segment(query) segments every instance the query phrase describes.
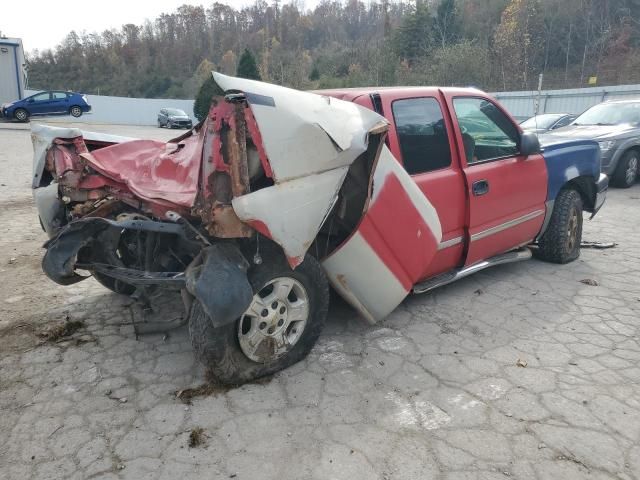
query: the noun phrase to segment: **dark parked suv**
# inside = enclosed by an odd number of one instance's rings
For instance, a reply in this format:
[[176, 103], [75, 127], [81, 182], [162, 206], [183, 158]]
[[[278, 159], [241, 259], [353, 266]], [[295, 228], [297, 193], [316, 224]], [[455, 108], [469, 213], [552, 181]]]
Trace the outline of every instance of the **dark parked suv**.
[[541, 136], [541, 141], [545, 143], [544, 137], [569, 137], [596, 140], [599, 144], [602, 155], [601, 161], [602, 171], [610, 176], [612, 185], [622, 188], [627, 188], [633, 185], [637, 179], [640, 165], [640, 100], [634, 100], [614, 101], [602, 103], [592, 107], [582, 114], [570, 125]]
[[190, 129], [193, 125], [191, 118], [182, 110], [173, 108], [164, 108], [160, 110], [157, 120], [158, 127], [177, 128], [185, 128]]

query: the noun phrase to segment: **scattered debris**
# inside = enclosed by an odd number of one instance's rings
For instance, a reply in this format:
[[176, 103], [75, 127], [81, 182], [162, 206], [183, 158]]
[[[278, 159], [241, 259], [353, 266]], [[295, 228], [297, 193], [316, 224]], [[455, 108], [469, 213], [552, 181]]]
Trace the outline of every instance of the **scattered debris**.
[[196, 427], [191, 430], [189, 437], [188, 444], [189, 448], [194, 448], [199, 446], [203, 444], [205, 440], [204, 437], [204, 430], [200, 427]]
[[516, 363], [516, 366], [523, 368], [526, 368], [528, 364], [528, 362], [519, 358]]
[[11, 257], [8, 262], [9, 265], [14, 264], [17, 260], [17, 258], [15, 257]]
[[573, 360], [568, 362], [570, 364], [568, 365], [576, 366], [578, 365], [577, 361]]
[[581, 248], [605, 249], [615, 248], [618, 244], [614, 242], [604, 242], [586, 241], [582, 241], [581, 244]]
[[580, 283], [591, 286], [599, 286], [599, 284], [596, 280], [590, 279], [586, 278], [588, 279], [584, 279], [580, 280]]
[[188, 405], [192, 404], [192, 399], [196, 397], [215, 395], [228, 391], [231, 387], [218, 385], [210, 383], [206, 383], [199, 386], [192, 388], [188, 388], [180, 390], [175, 392], [176, 398], [180, 399], [184, 403]]
[[[206, 397], [206, 396], [222, 394], [234, 389], [243, 386], [241, 385], [223, 385], [213, 380], [209, 382], [196, 387], [182, 389], [174, 392], [176, 398], [180, 399], [184, 403], [191, 406], [192, 399], [196, 397]], [[264, 385], [269, 383], [273, 378], [273, 376], [266, 376], [246, 383], [242, 385], [252, 384], [257, 385]]]
[[485, 292], [480, 288], [476, 290], [475, 289], [474, 294], [479, 295], [481, 295]]
[[37, 334], [46, 341], [52, 342], [56, 342], [66, 337], [70, 336], [85, 325], [83, 321], [74, 320], [72, 321], [66, 320], [59, 324], [52, 326]]

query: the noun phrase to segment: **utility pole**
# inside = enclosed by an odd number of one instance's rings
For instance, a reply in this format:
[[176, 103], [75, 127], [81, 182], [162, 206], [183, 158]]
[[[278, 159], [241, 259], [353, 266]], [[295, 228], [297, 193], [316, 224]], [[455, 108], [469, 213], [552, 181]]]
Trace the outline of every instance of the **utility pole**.
[[541, 112], [539, 112], [540, 106], [541, 94], [543, 82], [543, 78], [544, 74], [542, 72], [539, 76], [537, 95], [535, 103], [535, 115], [537, 115]]

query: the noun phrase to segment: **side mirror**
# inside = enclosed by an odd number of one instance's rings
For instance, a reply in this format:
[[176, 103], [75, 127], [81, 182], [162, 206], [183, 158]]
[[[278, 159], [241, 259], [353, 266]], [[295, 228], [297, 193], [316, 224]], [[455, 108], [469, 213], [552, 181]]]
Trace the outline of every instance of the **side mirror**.
[[520, 143], [520, 153], [525, 156], [536, 154], [541, 152], [540, 142], [536, 133], [532, 132], [525, 132], [521, 134]]
[[27, 100], [28, 103], [32, 103], [35, 101], [33, 100], [35, 99], [31, 98]]

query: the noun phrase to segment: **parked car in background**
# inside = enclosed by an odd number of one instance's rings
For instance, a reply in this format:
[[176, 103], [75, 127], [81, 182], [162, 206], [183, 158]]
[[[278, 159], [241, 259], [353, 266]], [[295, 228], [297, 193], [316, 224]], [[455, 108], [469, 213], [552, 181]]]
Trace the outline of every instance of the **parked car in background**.
[[638, 176], [640, 161], [640, 100], [617, 101], [605, 102], [592, 107], [579, 116], [571, 125], [557, 129], [541, 137], [541, 142], [545, 141], [544, 137], [592, 139], [598, 141], [602, 155], [602, 171], [610, 176], [612, 185], [622, 188], [628, 188], [634, 184]]
[[193, 123], [191, 119], [183, 110], [172, 108], [162, 108], [158, 114], [157, 124], [159, 128], [165, 127], [170, 128], [185, 128], [190, 129], [193, 127]]
[[576, 119], [578, 115], [563, 113], [546, 113], [544, 114], [536, 115], [520, 123], [521, 128], [526, 131], [532, 131], [536, 133], [542, 133], [569, 125], [572, 122]]
[[88, 278], [74, 270], [90, 271], [99, 282], [116, 293], [135, 294], [142, 301], [165, 290], [180, 290], [194, 351], [216, 380], [233, 385], [271, 374], [300, 360], [311, 350], [323, 327], [329, 303], [329, 284], [369, 322], [381, 321], [411, 293], [425, 293], [491, 266], [529, 259], [534, 241], [539, 258], [556, 263], [573, 262], [580, 254], [584, 210], [594, 215], [604, 203], [609, 179], [600, 170], [600, 152], [596, 141], [576, 139], [546, 143], [543, 153], [535, 133], [523, 132], [501, 106], [479, 89], [406, 87], [320, 91], [318, 95], [255, 81], [214, 74], [215, 82], [229, 95], [215, 98], [204, 123], [168, 143], [149, 140], [110, 142], [83, 131], [33, 126], [34, 162], [32, 184], [41, 223], [50, 236], [41, 267], [58, 284], [68, 285]]
[[84, 94], [66, 91], [44, 91], [2, 106], [0, 109], [1, 116], [8, 119], [15, 119], [21, 122], [27, 122], [30, 116], [47, 115], [70, 115], [74, 117], [79, 117], [84, 113], [91, 111], [91, 106]]

